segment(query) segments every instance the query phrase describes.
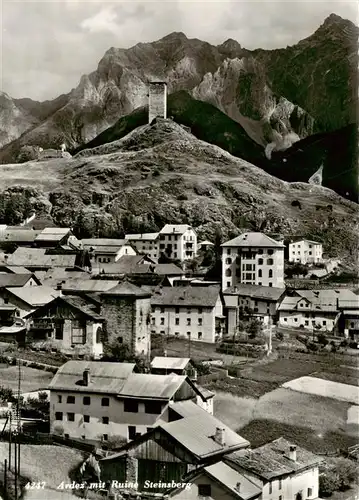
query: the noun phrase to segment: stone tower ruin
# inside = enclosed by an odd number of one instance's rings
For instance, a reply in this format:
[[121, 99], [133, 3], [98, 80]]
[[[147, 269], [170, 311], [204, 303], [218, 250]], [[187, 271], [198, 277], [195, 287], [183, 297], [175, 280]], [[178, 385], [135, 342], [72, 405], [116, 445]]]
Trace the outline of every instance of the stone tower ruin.
[[149, 95], [148, 93], [149, 101], [149, 124], [152, 122], [154, 118], [159, 117], [166, 119], [167, 117], [167, 86], [166, 82], [158, 81], [154, 81], [149, 83]]

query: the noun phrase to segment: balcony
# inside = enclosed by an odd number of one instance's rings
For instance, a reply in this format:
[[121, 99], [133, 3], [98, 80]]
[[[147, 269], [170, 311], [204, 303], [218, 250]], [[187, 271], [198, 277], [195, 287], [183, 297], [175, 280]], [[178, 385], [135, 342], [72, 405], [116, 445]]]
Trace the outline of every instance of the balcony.
[[41, 319], [34, 321], [30, 328], [33, 330], [51, 330], [55, 328], [55, 325], [52, 319]]

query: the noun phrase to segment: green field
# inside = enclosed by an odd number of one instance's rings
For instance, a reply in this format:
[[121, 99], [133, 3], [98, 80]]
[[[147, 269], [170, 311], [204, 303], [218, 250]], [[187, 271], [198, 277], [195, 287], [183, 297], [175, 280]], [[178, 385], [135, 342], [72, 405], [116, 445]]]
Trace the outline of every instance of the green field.
[[[21, 368], [21, 392], [28, 392], [42, 389], [46, 389], [53, 377], [52, 373], [23, 366]], [[0, 364], [0, 385], [12, 389], [14, 392], [18, 387], [18, 366]]]

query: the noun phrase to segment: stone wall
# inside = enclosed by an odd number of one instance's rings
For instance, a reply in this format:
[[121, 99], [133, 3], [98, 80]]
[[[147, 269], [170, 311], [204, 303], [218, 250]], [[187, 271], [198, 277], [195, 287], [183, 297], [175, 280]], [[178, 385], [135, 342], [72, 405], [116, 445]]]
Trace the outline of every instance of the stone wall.
[[136, 318], [135, 298], [114, 296], [104, 294], [102, 297], [101, 315], [106, 319], [106, 327], [107, 341], [110, 343], [121, 337], [124, 344], [128, 344], [131, 348], [132, 353], [135, 349], [135, 344], [136, 336], [134, 335]]

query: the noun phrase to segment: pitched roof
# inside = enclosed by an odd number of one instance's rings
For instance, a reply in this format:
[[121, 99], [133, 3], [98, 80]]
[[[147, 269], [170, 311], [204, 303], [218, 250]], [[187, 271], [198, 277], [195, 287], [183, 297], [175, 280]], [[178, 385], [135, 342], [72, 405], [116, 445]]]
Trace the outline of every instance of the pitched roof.
[[93, 248], [100, 247], [108, 247], [110, 246], [117, 247], [121, 248], [123, 245], [127, 243], [125, 239], [119, 239], [99, 238], [90, 238], [86, 239], [82, 239], [81, 241], [82, 245], [84, 248], [88, 248], [93, 247]]
[[86, 279], [69, 279], [65, 281], [62, 285], [62, 291], [72, 291], [95, 292], [103, 292], [108, 291], [114, 288], [118, 284], [117, 280]]
[[157, 356], [152, 360], [151, 365], [152, 368], [169, 369], [177, 369], [175, 370], [185, 369], [189, 362], [190, 362], [190, 358], [173, 357], [161, 356]]
[[299, 310], [298, 305], [301, 300], [305, 299], [309, 305], [309, 307], [301, 308], [300, 309], [306, 311], [319, 311], [334, 312], [338, 311], [337, 300], [342, 303], [354, 301], [358, 302], [358, 297], [350, 290], [342, 288], [338, 289], [303, 290], [295, 290], [296, 296], [286, 296], [279, 307], [279, 310], [286, 311]]
[[149, 259], [143, 255], [124, 255], [118, 259], [115, 263], [107, 264], [99, 264], [100, 269], [103, 274], [123, 274], [136, 273], [139, 265], [144, 263], [148, 263]]
[[[122, 246], [118, 245], [119, 246], [111, 245], [98, 245], [94, 247], [93, 247], [95, 255], [96, 254], [102, 254], [115, 255], [121, 250]], [[90, 247], [84, 247], [86, 249]]]
[[35, 279], [38, 284], [39, 282], [35, 276], [31, 274], [27, 273], [28, 274], [17, 274], [3, 273], [5, 274], [0, 274], [0, 288], [13, 287], [23, 287], [31, 278]]
[[202, 418], [204, 409], [191, 400], [187, 400], [183, 401], [177, 401], [171, 404], [170, 408], [171, 412], [174, 411], [179, 417], [185, 418], [194, 416], [198, 416], [198, 418]]
[[166, 375], [161, 375], [137, 373], [132, 373], [127, 379], [120, 391], [118, 393], [119, 397], [133, 397], [155, 399], [162, 399], [167, 400], [171, 398], [187, 379], [187, 377], [174, 374]]
[[[243, 438], [212, 415], [201, 409], [203, 413], [200, 419], [198, 414], [177, 420], [160, 426], [164, 431], [181, 444], [194, 455], [200, 458], [203, 458], [209, 455], [221, 452], [228, 452], [232, 448], [238, 449], [249, 446], [249, 442]], [[225, 441], [225, 446], [221, 445], [214, 440], [214, 436], [218, 427], [224, 429]]]
[[139, 297], [151, 297], [151, 292], [144, 290], [137, 286], [127, 281], [123, 281], [116, 285], [112, 288], [102, 293], [102, 295], [110, 296], [110, 295], [114, 296]]
[[283, 248], [286, 246], [272, 238], [262, 233], [258, 232], [248, 232], [240, 235], [233, 239], [226, 242], [221, 245], [223, 247], [253, 247], [276, 248]]
[[178, 266], [172, 263], [156, 264], [144, 263], [146, 264], [138, 264], [133, 270], [133, 272], [128, 274], [155, 274], [159, 276], [181, 276], [186, 273]]
[[50, 287], [39, 285], [41, 286], [29, 287], [10, 287], [6, 288], [6, 292], [7, 291], [24, 302], [33, 307], [38, 307], [48, 303], [49, 302], [59, 295], [59, 292]]
[[212, 242], [208, 240], [206, 240], [199, 242], [198, 245], [199, 246], [207, 245], [214, 246], [214, 242], [213, 244]]
[[32, 271], [29, 270], [22, 266], [4, 266], [4, 267], [6, 271], [4, 272], [7, 272], [15, 274], [32, 274]]
[[[125, 381], [133, 371], [135, 363], [98, 362], [86, 361], [77, 361], [73, 360], [67, 362], [60, 367], [50, 383], [49, 388], [55, 390], [68, 390], [82, 392], [89, 392], [109, 394], [118, 394], [124, 384]], [[83, 373], [85, 369], [89, 369], [90, 373], [90, 382], [89, 386], [85, 386], [81, 383], [83, 379]]]
[[98, 322], [103, 322], [104, 318], [96, 311], [96, 307], [93, 301], [88, 300], [88, 298], [75, 295], [67, 295], [63, 296], [58, 296], [54, 298], [49, 302], [36, 309], [36, 310], [29, 313], [24, 317], [28, 319], [34, 316], [38, 318], [45, 314], [49, 307], [50, 307], [56, 303], [57, 305], [62, 302], [71, 307], [79, 311], [88, 318], [89, 318]]
[[155, 233], [151, 233], [133, 234], [126, 234], [125, 237], [126, 240], [134, 240], [149, 241], [153, 241], [157, 239], [159, 235], [159, 232]]
[[160, 234], [181, 234], [185, 233], [185, 232], [190, 229], [194, 229], [189, 225], [185, 224], [167, 224], [161, 229]]
[[[205, 473], [227, 488], [241, 500], [249, 500], [258, 497], [262, 492], [261, 484], [256, 484], [243, 475], [222, 461], [220, 461], [203, 469], [204, 473]], [[240, 482], [240, 490], [235, 489]]]
[[249, 297], [262, 299], [276, 301], [282, 296], [285, 291], [285, 288], [270, 287], [266, 286], [247, 284], [240, 284], [240, 283], [235, 286], [228, 288], [224, 291], [224, 295], [236, 295]]
[[176, 307], [185, 306], [214, 307], [218, 299], [220, 292], [220, 287], [216, 286], [202, 287], [198, 286], [194, 287], [189, 286], [187, 287], [167, 287], [159, 288], [152, 297], [151, 304], [155, 306], [157, 305], [178, 306]]
[[16, 243], [16, 242], [20, 243], [21, 242], [33, 243], [37, 237], [42, 231], [38, 231], [30, 229], [24, 229], [20, 227], [16, 229], [8, 229], [0, 233], [0, 241], [2, 242], [7, 241]]
[[262, 478], [268, 480], [300, 471], [308, 467], [318, 465], [323, 459], [315, 455], [304, 448], [296, 447], [296, 461], [289, 459], [286, 455], [293, 444], [281, 437], [258, 448], [251, 450], [242, 450], [226, 456], [225, 461], [229, 463], [237, 464], [242, 468], [251, 472]]
[[322, 243], [320, 242], [315, 241], [304, 238], [299, 238], [292, 241], [288, 244], [292, 244], [302, 242], [306, 242], [310, 244], [317, 245], [322, 245]]
[[43, 229], [40, 233], [36, 238], [35, 240], [36, 242], [47, 241], [60, 241], [65, 237], [71, 232], [71, 228], [46, 227], [48, 228]]
[[75, 266], [76, 255], [62, 254], [63, 255], [51, 254], [46, 254], [46, 249], [40, 248], [28, 248], [18, 247], [14, 253], [9, 256], [7, 261], [8, 265], [17, 266], [22, 266], [29, 267], [27, 266], [50, 267], [66, 267], [70, 268]]

